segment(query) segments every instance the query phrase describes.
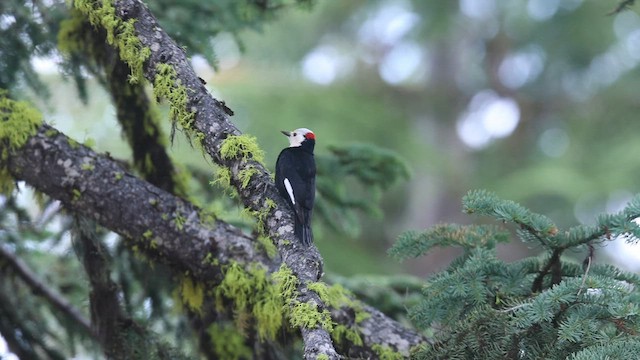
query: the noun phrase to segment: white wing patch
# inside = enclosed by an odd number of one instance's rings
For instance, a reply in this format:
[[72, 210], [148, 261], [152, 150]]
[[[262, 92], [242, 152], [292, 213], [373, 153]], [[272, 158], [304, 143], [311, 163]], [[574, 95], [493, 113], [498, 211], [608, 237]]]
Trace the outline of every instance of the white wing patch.
[[285, 178], [284, 181], [284, 185], [291, 200], [293, 205], [297, 204], [296, 203], [294, 195], [293, 189], [289, 180], [287, 179], [289, 178]]

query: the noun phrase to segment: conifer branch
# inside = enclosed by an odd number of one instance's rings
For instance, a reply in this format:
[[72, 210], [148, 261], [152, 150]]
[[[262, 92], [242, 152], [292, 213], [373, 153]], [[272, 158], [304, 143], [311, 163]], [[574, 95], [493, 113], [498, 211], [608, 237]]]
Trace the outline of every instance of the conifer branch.
[[552, 274], [551, 285], [558, 284], [561, 280], [561, 276], [560, 269], [561, 265], [560, 260], [563, 249], [554, 249], [551, 256], [544, 267], [540, 272], [533, 282], [531, 291], [534, 293], [541, 291], [543, 288], [544, 278], [551, 270]]
[[74, 219], [74, 232], [77, 252], [83, 264], [88, 277], [91, 288], [90, 297], [89, 296], [92, 321], [95, 330], [108, 358], [129, 358], [133, 350], [126, 344], [125, 335], [128, 331], [138, 331], [137, 327], [130, 328], [134, 322], [123, 312], [118, 295], [119, 291], [117, 285], [110, 279], [110, 273], [103, 246], [97, 242], [95, 222], [76, 216]]
[[187, 357], [156, 338], [152, 333], [132, 319], [124, 310], [120, 301], [120, 289], [111, 278], [111, 271], [106, 249], [99, 241], [97, 235], [97, 227], [94, 221], [75, 215], [74, 220], [74, 232], [77, 251], [87, 273], [91, 287], [89, 299], [90, 304], [92, 324], [100, 343], [104, 349], [105, 355], [110, 359], [130, 359], [135, 358], [140, 354], [145, 354], [146, 358], [173, 360], [186, 359]]
[[584, 288], [593, 260], [595, 251], [593, 245], [589, 244], [588, 249], [589, 249], [588, 253], [583, 262], [584, 273], [583, 275], [582, 282], [579, 289], [578, 294], [579, 295], [581, 294]]
[[49, 302], [55, 308], [77, 324], [88, 334], [93, 337], [97, 337], [95, 333], [92, 329], [89, 320], [76, 308], [61, 295], [51, 289], [49, 285], [44, 283], [29, 267], [26, 263], [4, 247], [0, 245], [0, 262], [7, 263], [12, 270], [26, 285], [30, 287], [34, 294], [41, 296]]
[[[640, 291], [640, 277], [608, 265], [593, 264], [593, 240], [619, 237], [636, 243], [640, 237], [640, 227], [635, 221], [640, 211], [640, 195], [636, 195], [620, 213], [599, 216], [596, 226], [578, 226], [560, 232], [549, 218], [534, 213], [514, 202], [500, 199], [495, 194], [481, 190], [469, 192], [463, 201], [466, 212], [488, 215], [502, 221], [520, 224], [517, 234], [524, 241], [538, 242], [541, 238], [550, 257], [542, 263], [534, 257], [511, 263], [497, 259], [493, 243], [477, 242], [480, 247], [467, 251], [453, 262], [449, 269], [427, 280], [423, 301], [409, 310], [409, 314], [417, 325], [427, 329], [439, 324], [446, 324], [445, 329], [435, 336], [439, 339], [432, 347], [425, 346], [416, 351], [417, 358], [429, 359], [434, 358], [494, 359], [499, 358], [561, 358], [584, 359], [613, 357], [620, 358], [635, 358], [640, 344], [635, 338], [640, 332], [640, 319], [637, 302]], [[420, 254], [438, 242], [438, 226], [420, 236], [410, 235], [401, 237], [394, 248], [394, 255], [401, 258]], [[565, 250], [575, 248], [585, 243], [589, 244], [589, 253], [582, 266], [570, 261], [562, 261], [561, 256]], [[608, 345], [612, 339], [621, 339], [629, 349]], [[449, 242], [457, 237], [447, 234], [443, 239]], [[460, 226], [468, 231], [473, 228]]]
[[623, 0], [618, 3], [618, 5], [608, 13], [606, 14], [609, 16], [618, 14], [631, 8], [635, 2], [635, 0]]

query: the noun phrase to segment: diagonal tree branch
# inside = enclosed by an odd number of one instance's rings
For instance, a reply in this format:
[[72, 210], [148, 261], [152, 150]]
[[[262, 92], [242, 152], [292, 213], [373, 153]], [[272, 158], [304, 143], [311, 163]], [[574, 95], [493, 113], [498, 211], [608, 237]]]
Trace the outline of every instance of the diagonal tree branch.
[[[255, 248], [253, 240], [234, 227], [221, 221], [208, 221], [200, 216], [199, 209], [187, 202], [125, 172], [116, 161], [97, 154], [88, 148], [77, 144], [47, 125], [42, 125], [23, 147], [12, 151], [5, 164], [13, 177], [24, 181], [50, 196], [61, 201], [65, 207], [94, 220], [103, 226], [130, 238], [129, 246], [160, 262], [171, 266], [177, 273], [188, 272], [194, 279], [206, 283], [220, 281], [221, 265], [234, 261], [247, 267], [252, 263], [260, 263], [272, 272], [280, 267], [280, 259], [272, 260]], [[357, 302], [357, 306], [363, 308], [369, 317], [358, 321], [354, 312], [347, 309], [331, 309], [336, 323], [357, 327], [362, 335], [362, 343], [357, 349], [348, 341], [342, 346], [346, 349], [351, 348], [349, 355], [361, 357], [376, 357], [375, 346], [386, 346], [408, 356], [410, 348], [426, 341], [422, 335], [406, 328], [367, 305]], [[220, 261], [214, 264], [206, 259], [211, 254]]]
[[198, 208], [186, 201], [154, 186], [128, 173], [115, 161], [97, 154], [87, 147], [78, 145], [48, 125], [43, 125], [22, 149], [8, 160], [8, 166], [15, 178], [22, 179], [39, 190], [60, 201], [68, 208], [97, 221], [103, 226], [131, 239], [136, 248], [178, 270], [187, 272], [200, 278], [211, 280], [220, 275], [217, 268], [203, 265], [207, 256], [214, 256], [224, 263], [232, 259], [242, 263], [251, 262], [268, 263], [268, 257], [256, 250], [253, 241], [238, 229], [218, 220], [206, 221]]
[[11, 270], [31, 288], [33, 293], [43, 297], [53, 305], [57, 309], [71, 319], [93, 337], [97, 337], [95, 333], [92, 329], [89, 321], [84, 315], [61, 295], [53, 291], [48, 284], [44, 284], [38, 276], [29, 267], [26, 263], [4, 247], [0, 245], [0, 259], [10, 266]]
[[[292, 215], [277, 192], [268, 172], [261, 163], [250, 156], [227, 156], [221, 151], [228, 137], [241, 135], [240, 131], [228, 119], [229, 110], [224, 103], [213, 98], [207, 91], [200, 79], [191, 67], [183, 50], [170, 38], [144, 4], [138, 0], [116, 0], [113, 5], [116, 18], [124, 23], [134, 19], [135, 37], [144, 50], [150, 49], [150, 56], [141, 64], [145, 78], [154, 84], [169, 79], [173, 89], [164, 93], [171, 103], [172, 112], [190, 137], [196, 138], [214, 162], [230, 170], [230, 178], [246, 208], [262, 214], [265, 233], [274, 240], [283, 260], [299, 279], [297, 293], [299, 303], [312, 303], [323, 311], [327, 307], [317, 294], [306, 289], [306, 283], [316, 281], [322, 276], [323, 260], [314, 245], [306, 249], [294, 238]], [[329, 333], [321, 327], [301, 329], [305, 347], [305, 358], [314, 358], [322, 354], [332, 359], [337, 359], [338, 355], [333, 346]], [[110, 10], [104, 3], [84, 1], [74, 2], [78, 9], [85, 12], [93, 23], [106, 27], [113, 26], [105, 17], [105, 13]], [[118, 33], [119, 29], [106, 29], [112, 32], [117, 39], [113, 41], [123, 55], [133, 50], [124, 48], [131, 42], [130, 34]], [[132, 61], [129, 65], [133, 67], [134, 79], [137, 65]], [[242, 178], [250, 173], [250, 180], [248, 184]], [[273, 200], [277, 204], [275, 208], [269, 205]], [[184, 95], [174, 97], [177, 92]]]

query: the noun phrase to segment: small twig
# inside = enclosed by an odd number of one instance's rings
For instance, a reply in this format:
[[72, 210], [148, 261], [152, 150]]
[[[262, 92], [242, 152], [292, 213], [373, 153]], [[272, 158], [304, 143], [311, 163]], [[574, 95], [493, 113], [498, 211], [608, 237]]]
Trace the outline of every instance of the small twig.
[[506, 309], [500, 310], [498, 311], [501, 312], [505, 312], [503, 313], [511, 312], [515, 311], [526, 306], [531, 305], [530, 303], [523, 303]]
[[[553, 252], [548, 262], [545, 266], [540, 272], [534, 281], [532, 285], [532, 292], [534, 293], [542, 290], [543, 282], [544, 278], [549, 272], [552, 269], [556, 270], [560, 264], [560, 257], [563, 250], [564, 249], [556, 248]], [[556, 271], [554, 271], [554, 283], [557, 283], [555, 277], [557, 276]]]
[[631, 6], [635, 3], [635, 0], [623, 0], [611, 11], [606, 15], [608, 16], [615, 15], [624, 11], [629, 10]]
[[535, 237], [541, 244], [545, 246], [549, 246], [542, 235], [536, 229], [529, 225], [522, 222], [516, 222], [516, 224], [520, 226], [520, 228], [526, 231], [527, 231]]
[[33, 225], [36, 230], [42, 231], [52, 218], [59, 213], [62, 208], [61, 204], [58, 200], [54, 200], [47, 205], [42, 211], [36, 219], [34, 219]]
[[577, 294], [579, 296], [581, 293], [585, 285], [587, 277], [588, 276], [594, 255], [594, 249], [593, 245], [589, 244], [589, 252], [587, 256], [583, 262], [583, 266], [585, 269], [581, 285]]
[[32, 289], [33, 293], [41, 296], [50, 302], [53, 306], [73, 320], [85, 330], [89, 334], [95, 338], [96, 334], [92, 329], [89, 320], [82, 315], [75, 307], [62, 296], [54, 291], [48, 286], [44, 284], [42, 280], [20, 259], [14, 254], [2, 246], [0, 246], [0, 257], [4, 259], [18, 277], [20, 278]]
[[122, 308], [118, 299], [118, 286], [110, 279], [110, 270], [104, 247], [96, 238], [96, 226], [94, 222], [75, 214], [74, 219], [74, 239], [77, 243], [78, 255], [82, 262], [90, 282], [91, 290], [89, 298], [92, 322], [99, 339], [108, 358], [128, 358], [132, 350], [130, 345], [124, 341], [127, 331], [122, 327], [132, 324], [131, 319], [127, 317]]

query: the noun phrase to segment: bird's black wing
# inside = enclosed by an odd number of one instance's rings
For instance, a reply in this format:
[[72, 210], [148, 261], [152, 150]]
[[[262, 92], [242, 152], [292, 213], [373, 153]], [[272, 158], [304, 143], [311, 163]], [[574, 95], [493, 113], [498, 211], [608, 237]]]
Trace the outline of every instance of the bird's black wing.
[[282, 197], [284, 197], [292, 208], [296, 216], [295, 223], [295, 231], [296, 235], [304, 244], [308, 245], [313, 241], [313, 237], [310, 225], [312, 211], [315, 195], [315, 163], [313, 155], [298, 148], [286, 148], [280, 154], [276, 163], [276, 185]]
[[284, 197], [294, 210], [298, 218], [302, 223], [304, 210], [309, 211], [312, 209], [315, 195], [315, 163], [312, 169], [308, 169], [308, 155], [294, 148], [286, 148], [280, 154], [276, 163], [276, 185], [282, 197]]

